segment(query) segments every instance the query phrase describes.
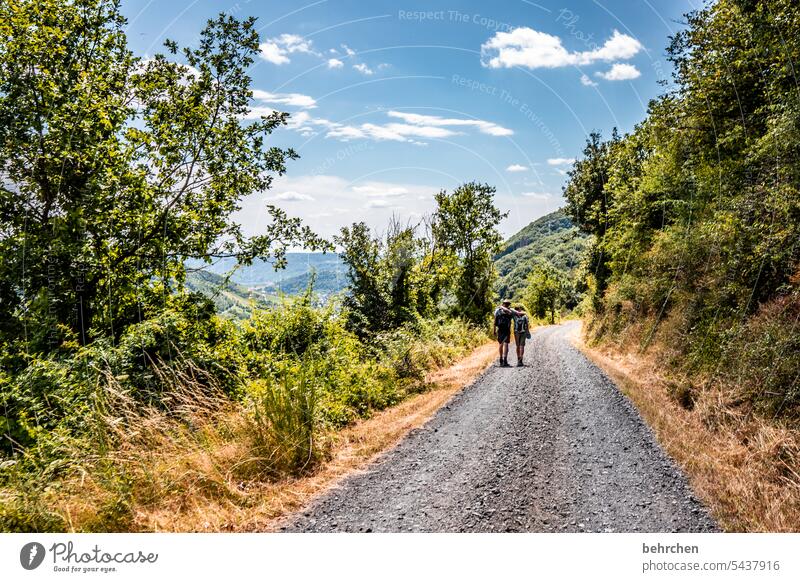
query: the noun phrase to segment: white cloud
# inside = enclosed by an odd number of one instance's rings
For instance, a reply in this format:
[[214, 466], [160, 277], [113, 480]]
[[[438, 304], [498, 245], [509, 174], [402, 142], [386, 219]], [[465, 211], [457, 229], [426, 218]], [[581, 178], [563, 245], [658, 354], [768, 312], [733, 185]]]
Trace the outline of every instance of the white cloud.
[[371, 200], [366, 204], [370, 208], [388, 208], [393, 206], [387, 201], [380, 199], [375, 200]]
[[[291, 176], [287, 175], [274, 177], [273, 189], [247, 197], [242, 203], [242, 209], [236, 213], [235, 220], [241, 224], [248, 235], [263, 232], [270, 220], [265, 208], [266, 204], [284, 205], [289, 215], [301, 217], [317, 234], [327, 237], [338, 233], [340, 228], [354, 222], [363, 220], [378, 233], [385, 231], [388, 220], [395, 214], [404, 221], [414, 213], [426, 214], [435, 210], [434, 194], [442, 188], [443, 184], [425, 185], [375, 180], [353, 182], [342, 177], [328, 174]], [[275, 192], [282, 194], [293, 192], [300, 201], [276, 199]], [[311, 203], [308, 198], [315, 199]]]
[[358, 126], [350, 126], [344, 125], [333, 129], [326, 134], [327, 137], [333, 137], [345, 140], [352, 139], [373, 139], [379, 141], [411, 141], [407, 137], [443, 138], [453, 136], [457, 133], [446, 128], [392, 123], [383, 125], [365, 123]]
[[587, 74], [582, 74], [581, 78], [580, 79], [581, 83], [585, 86], [596, 87], [598, 84], [590, 79]]
[[271, 200], [280, 201], [313, 201], [314, 199], [311, 195], [294, 191], [285, 191], [275, 195]]
[[643, 49], [643, 46], [637, 39], [614, 30], [611, 38], [606, 41], [603, 46], [595, 50], [583, 53], [578, 53], [585, 61], [578, 64], [588, 64], [597, 60], [610, 61], [620, 59], [630, 59]]
[[329, 69], [342, 68], [344, 63], [340, 60], [336, 58], [331, 58], [327, 61], [327, 65]]
[[249, 109], [247, 114], [243, 116], [243, 119], [248, 120], [258, 120], [262, 117], [268, 117], [277, 111], [274, 108], [266, 106], [254, 106]]
[[559, 37], [526, 27], [521, 27], [508, 32], [498, 32], [481, 46], [482, 64], [491, 68], [499, 68], [521, 66], [533, 69], [538, 68], [552, 68], [568, 66], [587, 65], [597, 61], [607, 61], [631, 58], [644, 48], [641, 43], [634, 38], [614, 30], [611, 38], [607, 39], [602, 46], [591, 51], [571, 52], [564, 47]]
[[341, 47], [345, 52], [348, 56], [353, 56], [357, 53], [356, 52], [345, 44], [341, 44]]
[[526, 166], [518, 164], [511, 164], [513, 165], [509, 165], [506, 169], [507, 172], [525, 172], [529, 170], [530, 169]]
[[609, 81], [619, 81], [636, 79], [641, 75], [640, 71], [634, 66], [626, 63], [614, 63], [609, 71], [596, 73], [597, 76]]
[[513, 134], [512, 130], [484, 120], [460, 119], [391, 111], [386, 114], [390, 117], [401, 120], [405, 123], [396, 122], [384, 123], [364, 123], [357, 125], [350, 125], [313, 117], [306, 111], [300, 111], [292, 114], [287, 126], [305, 136], [314, 135], [319, 130], [326, 131], [325, 136], [343, 141], [366, 139], [377, 141], [393, 141], [409, 143], [415, 145], [424, 146], [428, 144], [415, 138], [448, 138], [462, 133], [455, 128], [462, 127], [473, 127], [486, 134], [494, 136], [505, 136]]
[[315, 99], [307, 95], [296, 93], [271, 93], [266, 91], [255, 89], [253, 92], [253, 98], [266, 103], [287, 105], [306, 109], [315, 108], [316, 104]]
[[520, 196], [541, 200], [548, 200], [552, 198], [552, 194], [544, 192], [523, 192]]
[[369, 68], [366, 64], [362, 63], [358, 63], [358, 64], [353, 65], [353, 68], [361, 73], [365, 75], [371, 75], [375, 72], [373, 70]]
[[557, 166], [573, 164], [576, 160], [573, 158], [551, 158], [547, 160], [548, 164], [552, 166]]
[[290, 62], [290, 59], [286, 56], [286, 52], [275, 43], [271, 42], [265, 42], [259, 46], [261, 58], [276, 65], [286, 64]]
[[395, 111], [389, 111], [388, 114], [391, 117], [399, 118], [408, 123], [419, 125], [439, 127], [454, 126], [471, 126], [476, 127], [483, 133], [495, 136], [504, 136], [513, 135], [513, 130], [501, 126], [484, 120], [476, 119], [467, 119], [445, 118], [437, 116], [425, 115]]
[[259, 46], [261, 57], [265, 60], [274, 64], [279, 65], [285, 64], [290, 62], [288, 55], [294, 53], [305, 53], [320, 56], [312, 47], [312, 41], [305, 39], [301, 36], [293, 34], [283, 34], [278, 37], [268, 39]]
[[356, 186], [352, 187], [353, 191], [359, 194], [365, 195], [368, 197], [396, 197], [403, 196], [409, 193], [409, 190], [405, 187], [388, 185], [384, 183], [377, 182], [373, 182], [362, 186]]

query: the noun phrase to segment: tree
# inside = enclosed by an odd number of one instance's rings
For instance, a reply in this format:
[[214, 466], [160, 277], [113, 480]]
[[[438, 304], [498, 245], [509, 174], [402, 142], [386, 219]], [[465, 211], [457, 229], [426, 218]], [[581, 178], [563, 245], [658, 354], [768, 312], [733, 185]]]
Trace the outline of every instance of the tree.
[[460, 268], [455, 290], [457, 300], [456, 313], [476, 324], [483, 324], [492, 307], [492, 286], [496, 275], [491, 257], [499, 250], [502, 238], [496, 227], [507, 214], [499, 211], [494, 205], [493, 195], [497, 189], [486, 184], [471, 182], [459, 186], [450, 194], [443, 190], [435, 196], [438, 207], [434, 216], [433, 229], [436, 237], [446, 249], [458, 258]]
[[288, 115], [279, 113], [246, 122], [252, 92], [247, 71], [259, 49], [254, 18], [240, 21], [224, 15], [208, 22], [196, 48], [181, 48], [167, 40], [167, 56], [160, 54], [143, 61], [129, 52], [118, 0], [26, 0], [0, 3], [0, 257], [0, 319], [9, 338], [25, 333], [30, 351], [49, 351], [59, 344], [70, 328], [83, 344], [100, 335], [113, 334], [157, 308], [171, 292], [182, 287], [186, 258], [236, 257], [244, 265], [258, 257], [272, 259], [281, 267], [287, 246], [324, 247], [323, 242], [276, 207], [269, 207], [272, 222], [264, 234], [248, 238], [231, 218], [243, 196], [269, 188], [273, 174], [282, 174], [295, 152], [265, 145], [267, 136], [286, 121]]
[[349, 328], [357, 333], [365, 335], [369, 332], [386, 330], [390, 324], [388, 316], [391, 302], [390, 292], [386, 284], [386, 275], [383, 258], [383, 243], [373, 236], [368, 226], [362, 222], [341, 229], [340, 235], [335, 238], [336, 244], [341, 247], [340, 256], [348, 268], [349, 287], [344, 299], [344, 305], [347, 310]]
[[567, 201], [567, 213], [582, 230], [595, 236], [590, 255], [592, 260], [589, 267], [595, 281], [595, 287], [599, 296], [604, 292], [609, 274], [608, 255], [605, 249], [605, 235], [610, 226], [610, 211], [613, 205], [613, 198], [607, 186], [612, 161], [611, 152], [613, 144], [618, 142], [619, 138], [615, 130], [611, 142], [603, 142], [599, 133], [593, 131], [587, 139], [583, 154], [583, 158], [577, 161], [568, 173], [570, 179], [564, 190], [564, 196]]
[[390, 309], [389, 318], [395, 327], [413, 319], [416, 315], [416, 291], [413, 277], [414, 267], [418, 260], [418, 242], [415, 238], [415, 228], [409, 224], [404, 225], [394, 216], [390, 222], [386, 239], [384, 263], [387, 272], [390, 301]]
[[385, 238], [374, 237], [366, 223], [357, 223], [342, 229], [335, 241], [342, 249], [341, 256], [348, 268], [349, 288], [343, 303], [348, 310], [350, 328], [359, 333], [392, 329], [434, 312], [444, 287], [442, 270], [447, 268], [443, 253], [436, 254], [434, 243], [427, 237], [417, 237], [417, 226], [401, 223], [394, 217], [390, 222]]
[[534, 267], [528, 278], [528, 285], [524, 293], [525, 301], [528, 305], [532, 315], [539, 318], [548, 317], [551, 324], [555, 324], [555, 317], [564, 301], [566, 282], [562, 274], [549, 264], [539, 264]]

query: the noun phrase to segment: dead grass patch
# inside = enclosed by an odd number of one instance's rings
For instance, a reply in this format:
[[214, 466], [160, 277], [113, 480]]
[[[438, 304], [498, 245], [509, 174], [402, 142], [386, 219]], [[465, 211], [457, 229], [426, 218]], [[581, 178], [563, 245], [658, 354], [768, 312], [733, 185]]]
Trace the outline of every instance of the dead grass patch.
[[[492, 343], [480, 347], [454, 365], [429, 373], [426, 379], [428, 389], [345, 429], [325, 436], [329, 440], [326, 460], [318, 464], [310, 474], [271, 482], [263, 480], [242, 481], [236, 478], [236, 466], [247, 462], [248, 447], [243, 442], [247, 427], [238, 411], [229, 410], [207, 420], [190, 435], [171, 434], [158, 446], [132, 452], [137, 490], [132, 492], [134, 518], [131, 529], [138, 531], [182, 531], [205, 532], [234, 531], [275, 531], [286, 516], [302, 508], [315, 496], [325, 491], [345, 476], [368, 465], [376, 456], [402, 439], [411, 429], [421, 426], [456, 393], [478, 376], [495, 357], [496, 345]], [[72, 497], [74, 508], [62, 508], [73, 513], [85, 511], [94, 504]]]
[[727, 390], [712, 383], [700, 391], [686, 394], [685, 380], [668, 377], [659, 363], [670, 350], [656, 345], [643, 354], [634, 349], [625, 349], [618, 344], [589, 347], [577, 336], [576, 343], [585, 354], [610, 376], [633, 402], [664, 448], [678, 463], [687, 475], [694, 490], [707, 506], [723, 529], [732, 532], [800, 532], [800, 432], [778, 422], [738, 409]]

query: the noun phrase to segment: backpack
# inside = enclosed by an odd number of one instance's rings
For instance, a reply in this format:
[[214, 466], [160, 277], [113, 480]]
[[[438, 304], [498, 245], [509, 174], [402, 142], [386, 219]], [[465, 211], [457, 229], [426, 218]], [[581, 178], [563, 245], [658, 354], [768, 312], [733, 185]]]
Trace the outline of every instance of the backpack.
[[528, 320], [527, 316], [523, 315], [515, 319], [515, 333], [519, 335], [527, 334], [529, 330]]
[[500, 309], [495, 311], [495, 324], [498, 328], [505, 329], [510, 328], [511, 318], [511, 314], [507, 313]]

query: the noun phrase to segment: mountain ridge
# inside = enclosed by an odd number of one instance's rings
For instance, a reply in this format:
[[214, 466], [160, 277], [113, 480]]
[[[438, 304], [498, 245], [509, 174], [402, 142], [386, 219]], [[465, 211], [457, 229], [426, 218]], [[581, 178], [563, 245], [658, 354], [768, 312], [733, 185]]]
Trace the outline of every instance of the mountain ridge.
[[500, 298], [518, 299], [527, 285], [527, 277], [536, 264], [549, 264], [570, 278], [580, 265], [583, 254], [587, 247], [590, 239], [575, 226], [562, 208], [533, 221], [508, 239], [494, 258], [494, 263], [498, 273], [498, 279], [495, 284], [495, 291]]

